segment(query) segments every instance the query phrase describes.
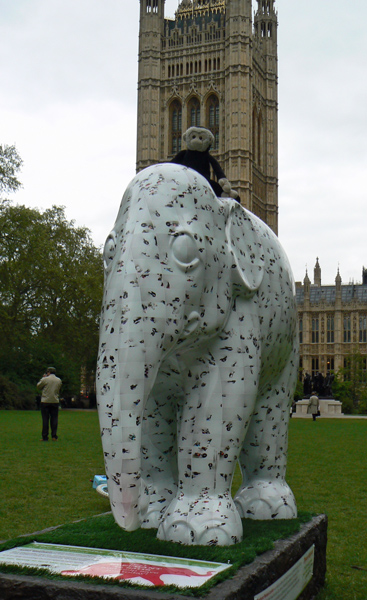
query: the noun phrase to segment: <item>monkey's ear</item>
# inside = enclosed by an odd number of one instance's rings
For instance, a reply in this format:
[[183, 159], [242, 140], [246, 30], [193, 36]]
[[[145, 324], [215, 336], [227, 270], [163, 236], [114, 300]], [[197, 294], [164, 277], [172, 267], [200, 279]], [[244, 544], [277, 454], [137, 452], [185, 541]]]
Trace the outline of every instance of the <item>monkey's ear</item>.
[[187, 135], [189, 131], [190, 130], [186, 130], [183, 135], [182, 138], [185, 143], [187, 142]]

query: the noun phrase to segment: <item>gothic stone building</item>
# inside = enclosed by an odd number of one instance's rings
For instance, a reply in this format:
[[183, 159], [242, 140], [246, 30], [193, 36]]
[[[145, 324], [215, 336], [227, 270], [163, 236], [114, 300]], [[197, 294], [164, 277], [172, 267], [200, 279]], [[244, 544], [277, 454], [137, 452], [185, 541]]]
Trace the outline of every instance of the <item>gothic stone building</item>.
[[312, 285], [307, 273], [303, 282], [296, 283], [296, 289], [299, 323], [300, 359], [300, 379], [307, 373], [315, 377], [319, 372], [325, 377], [331, 372], [336, 372], [340, 369], [348, 369], [352, 354], [359, 354], [362, 359], [362, 369], [367, 372], [367, 270], [363, 268], [361, 284], [350, 283], [344, 286], [338, 269], [334, 285], [321, 285], [321, 269], [317, 258], [314, 270], [314, 281]]
[[278, 207], [277, 42], [277, 16], [273, 0], [257, 0], [257, 10], [252, 17], [252, 0], [181, 0], [173, 19], [164, 17], [165, 0], [140, 0], [137, 162], [137, 171], [152, 164], [169, 160], [181, 149], [182, 134], [188, 127], [198, 125], [209, 128], [214, 134], [215, 144], [211, 151], [221, 165], [233, 188], [239, 192], [242, 204], [260, 217], [277, 233]]

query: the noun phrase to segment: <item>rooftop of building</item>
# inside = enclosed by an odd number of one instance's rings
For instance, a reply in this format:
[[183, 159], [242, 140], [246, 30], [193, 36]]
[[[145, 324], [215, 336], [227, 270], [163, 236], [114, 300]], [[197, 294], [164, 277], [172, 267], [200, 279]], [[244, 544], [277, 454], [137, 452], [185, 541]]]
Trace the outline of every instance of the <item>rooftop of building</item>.
[[[315, 304], [322, 302], [334, 304], [336, 297], [336, 285], [317, 286], [311, 285], [310, 288], [309, 295], [310, 303]], [[351, 284], [341, 285], [341, 298], [342, 302], [350, 302], [354, 300], [367, 302], [367, 284]], [[300, 287], [296, 285], [296, 296], [297, 304], [301, 304], [304, 302], [305, 292], [304, 286]]]
[[338, 269], [334, 284], [326, 285], [321, 285], [321, 268], [317, 257], [314, 269], [314, 283], [312, 284], [309, 278], [307, 271], [303, 282], [296, 282], [296, 298], [297, 304], [303, 304], [306, 293], [311, 304], [317, 304], [323, 302], [332, 304], [335, 303], [337, 291], [340, 290], [341, 301], [345, 303], [354, 301], [367, 302], [367, 269], [362, 268], [362, 283], [357, 283], [351, 282], [347, 284], [342, 284], [342, 280]]

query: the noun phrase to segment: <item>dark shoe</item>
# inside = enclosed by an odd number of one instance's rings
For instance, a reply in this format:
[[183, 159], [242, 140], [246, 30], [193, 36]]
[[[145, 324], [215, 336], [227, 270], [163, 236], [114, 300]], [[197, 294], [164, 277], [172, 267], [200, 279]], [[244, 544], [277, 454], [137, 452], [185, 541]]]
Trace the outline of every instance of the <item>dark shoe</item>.
[[53, 437], [52, 440], [53, 441], [57, 441], [58, 438], [57, 437]]

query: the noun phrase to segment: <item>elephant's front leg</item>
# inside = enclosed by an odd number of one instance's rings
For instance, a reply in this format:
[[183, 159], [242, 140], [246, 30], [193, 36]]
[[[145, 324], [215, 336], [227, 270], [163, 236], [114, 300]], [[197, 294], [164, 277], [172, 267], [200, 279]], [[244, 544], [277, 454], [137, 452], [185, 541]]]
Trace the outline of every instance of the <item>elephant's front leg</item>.
[[297, 517], [297, 510], [294, 496], [285, 479], [286, 471], [288, 436], [288, 427], [290, 412], [290, 407], [293, 397], [297, 372], [296, 352], [292, 352], [285, 366], [278, 378], [273, 381], [259, 397], [240, 457], [240, 462], [243, 479], [242, 485], [235, 497], [235, 503], [242, 517], [261, 520], [278, 519], [291, 519]]
[[176, 360], [172, 357], [168, 363], [163, 363], [158, 373], [156, 381], [147, 403], [143, 422], [142, 443], [142, 476], [145, 482], [149, 496], [149, 503], [146, 508], [141, 514], [143, 528], [157, 528], [168, 505], [176, 495], [178, 474], [177, 469], [177, 412], [183, 400], [183, 390], [181, 374]]
[[179, 479], [177, 496], [168, 507], [158, 531], [158, 538], [187, 544], [228, 545], [239, 542], [242, 538], [242, 526], [240, 517], [231, 496], [231, 486], [234, 469], [253, 409], [256, 396], [257, 352], [251, 341], [247, 345], [248, 354], [242, 346], [238, 332], [231, 331], [231, 335], [227, 332], [214, 342], [204, 357], [198, 356], [195, 365], [190, 368], [187, 379], [186, 396], [178, 439], [178, 461]]

